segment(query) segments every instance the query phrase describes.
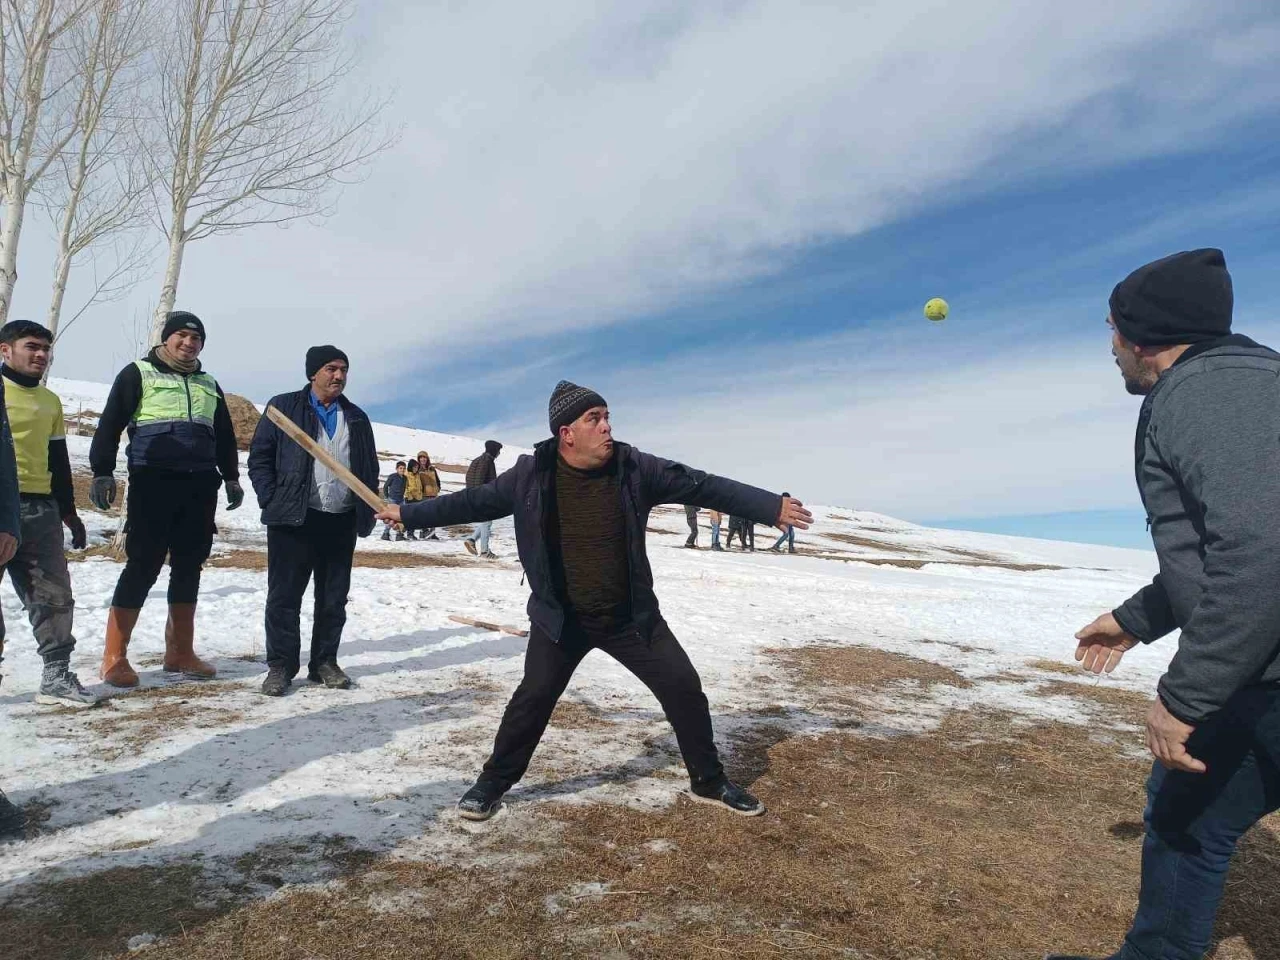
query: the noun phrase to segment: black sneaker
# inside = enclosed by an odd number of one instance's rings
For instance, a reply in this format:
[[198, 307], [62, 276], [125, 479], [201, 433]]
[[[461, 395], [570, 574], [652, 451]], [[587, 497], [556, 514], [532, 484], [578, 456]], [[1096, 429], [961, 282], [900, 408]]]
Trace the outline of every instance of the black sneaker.
[[313, 682], [322, 683], [327, 689], [347, 689], [351, 687], [351, 680], [335, 661], [324, 661], [308, 671], [308, 679]]
[[278, 697], [283, 696], [291, 686], [291, 680], [286, 674], [282, 667], [271, 666], [260, 690], [263, 695]]
[[505, 792], [489, 781], [480, 780], [462, 796], [457, 805], [458, 812], [462, 818], [474, 821], [484, 821], [494, 816], [501, 804], [502, 797]]
[[391, 541], [391, 537], [390, 528], [384, 528], [384, 531], [381, 537], [381, 540], [386, 541]]
[[733, 813], [744, 816], [759, 816], [766, 812], [762, 802], [741, 787], [726, 779], [718, 785], [706, 788], [691, 788], [690, 799], [724, 808]]
[[4, 793], [0, 790], [0, 840], [13, 839], [22, 839], [25, 835], [28, 818], [23, 810], [8, 800]]

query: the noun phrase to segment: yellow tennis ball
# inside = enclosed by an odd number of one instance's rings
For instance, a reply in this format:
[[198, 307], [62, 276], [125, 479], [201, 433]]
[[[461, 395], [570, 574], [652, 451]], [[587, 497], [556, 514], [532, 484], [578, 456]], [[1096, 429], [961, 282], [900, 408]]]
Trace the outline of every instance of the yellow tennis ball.
[[949, 305], [943, 298], [931, 298], [924, 306], [924, 316], [931, 321], [938, 322], [944, 320], [947, 316], [949, 312]]

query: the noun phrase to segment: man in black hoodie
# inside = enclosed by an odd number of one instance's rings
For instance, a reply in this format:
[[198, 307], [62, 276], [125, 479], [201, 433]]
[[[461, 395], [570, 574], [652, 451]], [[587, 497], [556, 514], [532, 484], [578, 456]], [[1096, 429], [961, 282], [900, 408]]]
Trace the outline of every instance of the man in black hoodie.
[[121, 371], [114, 382], [91, 444], [90, 460], [94, 478], [89, 499], [104, 512], [116, 501], [115, 466], [121, 434], [127, 430], [129, 485], [126, 531], [126, 566], [119, 579], [108, 616], [101, 679], [115, 686], [134, 687], [140, 680], [127, 659], [127, 648], [143, 604], [168, 556], [170, 568], [164, 670], [199, 679], [213, 678], [217, 670], [194, 654], [194, 621], [202, 567], [211, 552], [218, 490], [225, 483], [229, 510], [238, 508], [245, 497], [238, 479], [238, 453], [234, 429], [222, 391], [215, 379], [204, 371], [198, 358], [205, 344], [205, 324], [191, 312], [169, 312], [158, 346]]
[[[493, 481], [497, 478], [496, 459], [502, 448], [502, 444], [494, 440], [488, 440], [485, 444], [484, 452], [471, 463], [465, 476], [465, 485], [467, 489], [475, 489]], [[475, 525], [475, 534], [464, 541], [465, 548], [471, 553], [489, 559], [497, 559], [489, 545], [492, 521], [484, 521]]]
[[1093, 672], [1112, 671], [1130, 648], [1180, 629], [1179, 643], [1148, 714], [1146, 740], [1155, 759], [1148, 782], [1140, 893], [1136, 914], [1124, 944], [1111, 960], [1197, 960], [1207, 954], [1230, 860], [1239, 838], [1258, 820], [1280, 807], [1280, 528], [1280, 354], [1231, 332], [1233, 291], [1221, 250], [1205, 249], [1174, 255], [1144, 266], [1116, 286], [1110, 301], [1111, 346], [1128, 392], [1144, 396], [1136, 436], [1136, 477], [1161, 570], [1151, 584], [1077, 633], [1076, 658]]
[[673, 727], [690, 776], [692, 797], [749, 816], [765, 812], [761, 802], [727, 778], [714, 742], [708, 703], [693, 665], [660, 613], [645, 547], [645, 532], [651, 508], [662, 503], [690, 504], [754, 518], [765, 523], [808, 527], [812, 515], [797, 501], [655, 457], [612, 439], [607, 404], [595, 391], [563, 381], [556, 386], [548, 406], [552, 436], [501, 476], [482, 486], [402, 508], [391, 506], [379, 517], [422, 527], [491, 520], [514, 514], [518, 551], [532, 591], [528, 609], [532, 625], [523, 680], [506, 709], [491, 756], [477, 782], [458, 803], [462, 817], [479, 821], [494, 815], [504, 793], [523, 775], [558, 700], [580, 661], [593, 649], [600, 648], [632, 671], [655, 694]]

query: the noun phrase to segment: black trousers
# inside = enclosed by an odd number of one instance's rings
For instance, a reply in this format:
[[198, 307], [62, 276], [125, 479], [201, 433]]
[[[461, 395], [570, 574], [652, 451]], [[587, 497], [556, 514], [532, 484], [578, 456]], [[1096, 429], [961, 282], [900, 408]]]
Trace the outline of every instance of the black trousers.
[[118, 581], [112, 602], [113, 606], [128, 609], [140, 609], [159, 576], [167, 554], [170, 566], [168, 603], [195, 603], [198, 597], [202, 566], [209, 557], [215, 531], [215, 516], [221, 479], [217, 472], [188, 473], [136, 467], [130, 471], [126, 524], [126, 565]]
[[690, 530], [690, 534], [686, 542], [686, 546], [695, 546], [697, 541], [698, 532], [697, 513], [686, 513], [687, 521]]
[[300, 666], [300, 625], [301, 603], [308, 583], [314, 574], [314, 617], [312, 633], [309, 672], [322, 662], [335, 660], [345, 623], [353, 556], [357, 538], [355, 511], [333, 515], [309, 509], [306, 519], [300, 527], [268, 526], [268, 589], [265, 618], [267, 663], [270, 667], [281, 666], [289, 678], [296, 676]]
[[654, 693], [673, 729], [693, 786], [697, 787], [715, 784], [725, 776], [714, 741], [708, 703], [695, 668], [665, 622], [660, 622], [647, 642], [634, 625], [605, 636], [594, 637], [568, 626], [558, 644], [536, 626], [532, 628], [526, 653], [524, 677], [506, 709], [496, 737], [493, 751], [480, 776], [505, 791], [521, 779], [545, 730], [555, 706], [580, 662], [593, 649], [599, 648], [627, 668]]

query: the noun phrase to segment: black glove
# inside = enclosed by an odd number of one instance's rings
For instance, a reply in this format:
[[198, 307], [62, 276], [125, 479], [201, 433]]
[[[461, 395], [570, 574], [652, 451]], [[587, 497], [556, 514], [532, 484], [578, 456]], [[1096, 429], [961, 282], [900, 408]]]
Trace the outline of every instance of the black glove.
[[113, 505], [116, 498], [117, 490], [116, 482], [112, 476], [99, 476], [93, 478], [89, 496], [91, 503], [98, 509], [105, 512]]
[[70, 531], [72, 535], [72, 547], [75, 549], [84, 549], [87, 545], [87, 531], [82, 521], [75, 512], [72, 512], [62, 518], [62, 522]]
[[241, 506], [245, 496], [243, 488], [238, 481], [228, 481], [225, 486], [228, 503], [227, 510], [234, 510]]

